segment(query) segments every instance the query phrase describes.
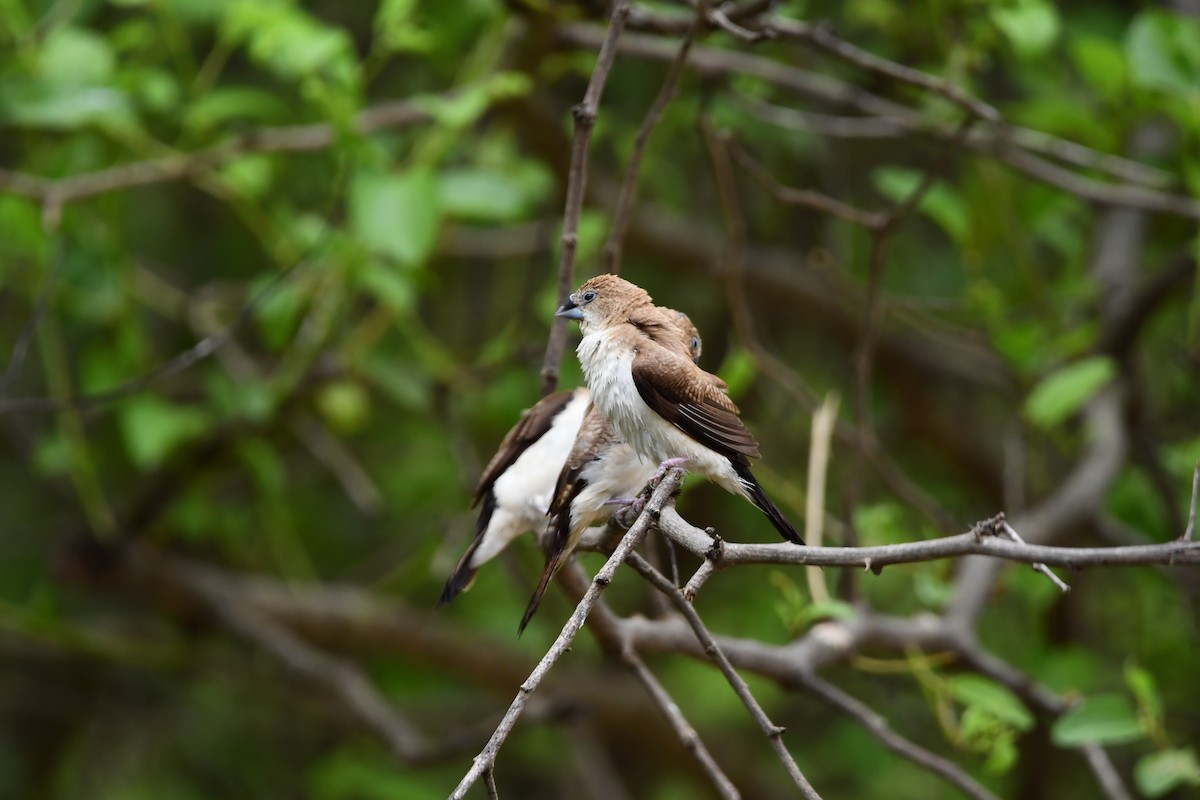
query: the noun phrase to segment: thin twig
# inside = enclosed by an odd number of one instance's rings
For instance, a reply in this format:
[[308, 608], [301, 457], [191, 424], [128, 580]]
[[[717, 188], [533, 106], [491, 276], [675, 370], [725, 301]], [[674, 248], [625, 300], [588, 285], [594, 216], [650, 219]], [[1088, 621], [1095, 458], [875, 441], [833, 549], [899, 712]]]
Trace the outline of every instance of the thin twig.
[[716, 568], [711, 560], [705, 559], [700, 565], [692, 576], [682, 590], [684, 597], [690, 602], [694, 600], [700, 590], [707, 581], [715, 572]]
[[885, 718], [860, 701], [813, 673], [809, 673], [802, 678], [804, 687], [825, 703], [856, 720], [891, 751], [936, 774], [977, 800], [999, 800], [998, 797], [979, 784], [957, 765], [921, 747], [902, 736], [892, 729]]
[[391, 704], [357, 666], [352, 663], [314, 648], [294, 633], [258, 611], [248, 607], [216, 573], [200, 568], [194, 568], [181, 561], [163, 557], [150, 566], [150, 571], [168, 573], [178, 586], [184, 587], [203, 602], [225, 627], [267, 652], [297, 675], [327, 690], [360, 722], [377, 733], [389, 745], [394, 755], [404, 761], [418, 761], [430, 748], [421, 732], [396, 711]]
[[694, 756], [720, 796], [729, 800], [737, 800], [740, 796], [738, 790], [720, 768], [692, 725], [688, 721], [675, 701], [632, 647], [626, 646], [622, 654], [622, 660], [635, 674], [675, 732], [684, 748]]
[[0, 376], [0, 398], [4, 395], [13, 382], [18, 378], [23, 368], [30, 344], [41, 320], [50, 305], [63, 257], [64, 243], [57, 236], [53, 248], [52, 260], [32, 312], [13, 344], [8, 364], [4, 372]]
[[[617, 0], [614, 5], [608, 29], [602, 42], [595, 66], [582, 102], [572, 108], [574, 131], [562, 230], [557, 287], [557, 300], [559, 304], [565, 303], [574, 285], [575, 256], [578, 244], [579, 223], [586, 186], [588, 164], [587, 159], [589, 144], [603, 90], [616, 55], [616, 44], [630, 12], [630, 0]], [[556, 390], [562, 358], [566, 345], [568, 328], [566, 319], [555, 317], [552, 322], [541, 373], [541, 395], [545, 396]]]
[[1190, 509], [1187, 526], [1181, 538], [1182, 541], [1191, 541], [1194, 535], [1197, 512], [1198, 498], [1200, 495], [1200, 463], [1198, 463], [1195, 468], [1193, 476]]
[[665, 476], [644, 509], [605, 564], [593, 579], [587, 591], [551, 647], [521, 686], [515, 698], [491, 737], [451, 796], [452, 800], [461, 800], [487, 769], [494, 767], [498, 753], [524, 710], [529, 698], [558, 660], [565, 654], [604, 590], [610, 584], [617, 569], [634, 551], [682, 483], [683, 471], [673, 468]]
[[[1094, 202], [1140, 208], [1200, 219], [1200, 200], [1145, 188], [1171, 184], [1171, 177], [1149, 166], [1098, 151], [1039, 132], [1002, 124], [994, 124], [967, 137], [965, 144], [971, 150], [994, 157], [1033, 178]], [[705, 76], [740, 74], [755, 76], [803, 96], [851, 108], [870, 117], [893, 120], [916, 132], [924, 132], [947, 141], [954, 136], [951, 128], [927, 122], [918, 111], [827, 76], [818, 75], [754, 54], [696, 46], [688, 65]], [[675, 49], [657, 37], [633, 34], [622, 39], [620, 51], [634, 57], [669, 62]], [[600, 36], [594, 26], [586, 24], [568, 24], [557, 29], [562, 40], [573, 46], [594, 47]], [[1083, 168], [1098, 170], [1130, 183], [1112, 184], [1081, 176], [1039, 157], [1036, 152]]]
[[971, 117], [993, 122], [1000, 121], [1001, 115], [993, 106], [969, 95], [959, 87], [944, 80], [896, 62], [876, 56], [834, 35], [829, 24], [809, 24], [780, 17], [771, 17], [764, 23], [780, 35], [809, 43], [842, 60], [868, 71], [920, 88], [944, 98], [965, 110]]
[[1116, 770], [1105, 748], [1093, 742], [1084, 745], [1079, 748], [1096, 776], [1101, 789], [1109, 800], [1133, 800]]
[[883, 213], [864, 211], [818, 191], [807, 189], [798, 189], [780, 184], [771, 173], [751, 157], [743, 148], [731, 143], [729, 147], [730, 154], [737, 163], [773, 196], [781, 203], [813, 209], [844, 220], [871, 230], [878, 230], [884, 223], [887, 217]]
[[[836, 423], [839, 398], [836, 392], [831, 392], [813, 416], [808, 469], [808, 484], [806, 494], [805, 527], [805, 542], [812, 547], [821, 547], [823, 540], [825, 509], [826, 482], [830, 453], [831, 438]], [[816, 603], [827, 602], [830, 598], [822, 570], [817, 567], [806, 567], [806, 576], [812, 601]]]
[[499, 800], [499, 795], [493, 768], [488, 768], [484, 773], [484, 780], [489, 800]]
[[[125, 164], [55, 180], [0, 169], [0, 191], [30, 198], [48, 207], [57, 207], [105, 193], [189, 178], [246, 155], [257, 153], [306, 152], [326, 149], [336, 142], [341, 130], [331, 123], [312, 124], [260, 129], [235, 136], [221, 143], [190, 153], [181, 153]], [[414, 99], [380, 104], [364, 110], [354, 120], [354, 130], [362, 135], [420, 124], [432, 119], [425, 102]]]
[[604, 249], [607, 271], [617, 275], [620, 270], [622, 249], [637, 193], [640, 168], [648, 140], [661, 120], [667, 107], [676, 95], [690, 49], [705, 27], [703, 11], [698, 11], [694, 23], [686, 32], [675, 57], [670, 64], [659, 92], [645, 116], [635, 138], [634, 143], [619, 190], [610, 235]]
[[[1066, 593], [1070, 591], [1070, 586], [1063, 581], [1048, 568], [1044, 563], [1038, 562], [1034, 562], [1030, 565], [1034, 570], [1046, 576], [1061, 592]], [[1001, 520], [1000, 529], [1003, 535], [1013, 541], [1024, 544], [1024, 540], [1020, 536], [1008, 523]]]
[[785, 769], [807, 800], [820, 800], [820, 796], [806, 779], [781, 738], [786, 729], [773, 723], [754, 697], [744, 679], [740, 676], [705, 625], [697, 612], [676, 586], [638, 555], [632, 554], [629, 559], [630, 565], [666, 596], [684, 617], [707, 655], [723, 674], [775, 751]]

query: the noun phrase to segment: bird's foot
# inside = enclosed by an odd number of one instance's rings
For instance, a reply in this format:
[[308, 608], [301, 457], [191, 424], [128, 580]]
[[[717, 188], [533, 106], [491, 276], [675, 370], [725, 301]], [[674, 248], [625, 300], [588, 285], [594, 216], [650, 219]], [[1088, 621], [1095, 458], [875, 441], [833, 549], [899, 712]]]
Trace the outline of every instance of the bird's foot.
[[637, 502], [638, 498], [624, 497], [614, 497], [604, 501], [604, 505], [612, 505], [629, 506]]
[[675, 457], [663, 461], [649, 483], [650, 486], [655, 487], [659, 484], [669, 469], [680, 467], [688, 463], [690, 459], [686, 457]]

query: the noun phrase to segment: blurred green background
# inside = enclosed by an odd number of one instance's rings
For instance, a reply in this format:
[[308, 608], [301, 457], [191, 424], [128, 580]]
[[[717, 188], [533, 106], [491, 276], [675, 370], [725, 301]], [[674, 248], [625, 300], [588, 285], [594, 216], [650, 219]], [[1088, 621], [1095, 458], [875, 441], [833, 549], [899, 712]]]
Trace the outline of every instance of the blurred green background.
[[[471, 593], [435, 614], [437, 593], [474, 531], [473, 484], [505, 432], [535, 400], [552, 309], [574, 104], [582, 99], [608, 15], [605, 3], [534, 0], [291, 2], [284, 0], [0, 0], [0, 358], [0, 762], [0, 798], [437, 798], [450, 792], [572, 607], [555, 588], [522, 639], [514, 630], [542, 562], [529, 536], [485, 568]], [[872, 53], [944, 78], [996, 106], [1013, 128], [975, 127], [983, 143], [960, 151], [945, 140], [963, 114], [948, 101], [785, 38], [751, 45], [711, 31], [647, 147], [621, 272], [665, 304], [689, 312], [706, 338], [702, 366], [723, 376], [765, 451], [758, 477], [791, 518], [801, 521], [812, 399], [837, 390], [844, 424], [853, 426], [873, 236], [832, 215], [779, 202], [746, 170], [737, 170], [746, 294], [759, 344], [785, 367], [769, 367], [736, 323], [724, 271], [727, 228], [701, 124], [723, 131], [782, 185], [815, 189], [866, 210], [888, 210], [935, 168], [941, 178], [888, 238], [867, 413], [899, 480], [886, 480], [857, 457], [852, 436], [834, 442], [826, 507], [867, 545], [959, 532], [1002, 509], [1016, 512], [1055, 491], [1088, 444], [1078, 414], [1107, 384], [1122, 382], [1127, 445], [1119, 472], [1087, 519], [1056, 538], [1080, 546], [1165, 541], [1183, 531], [1193, 465], [1200, 459], [1200, 307], [1195, 264], [1200, 165], [1200, 21], [1179, 4], [853, 0], [775, 3], [779, 16], [832, 22], [842, 37]], [[984, 646], [1068, 698], [1102, 696], [1094, 730], [1137, 795], [1186, 797], [1200, 781], [1196, 570], [1138, 567], [1069, 574], [1070, 595], [1025, 568], [1007, 567], [976, 630]], [[632, 798], [695, 798], [713, 791], [635, 683], [583, 634], [499, 757], [502, 797], [612, 797], [605, 773]], [[949, 757], [1002, 797], [1091, 798], [1100, 792], [1082, 760], [1056, 744], [1052, 721], [939, 655], [874, 648], [826, 672], [919, 743]], [[600, 271], [619, 179], [681, 35], [656, 32], [646, 13], [689, 24], [686, 4], [637, 3], [599, 110], [580, 234], [578, 280]], [[803, 770], [825, 797], [957, 798], [955, 791], [806, 696], [749, 676]], [[646, 656], [746, 797], [791, 797], [787, 778], [718, 672], [681, 656]], [[713, 631], [781, 644], [851, 606], [813, 607], [801, 571], [750, 567], [720, 573], [696, 602]], [[263, 640], [262, 624], [330, 664], [355, 665], [426, 740], [420, 758], [397, 759], [330, 685], [298, 676]], [[939, 561], [862, 576], [824, 570], [841, 595], [895, 615], [945, 610], [955, 565]], [[774, 541], [772, 529], [750, 506], [709, 486], [688, 485], [680, 513], [732, 540]], [[1016, 166], [1015, 151], [1097, 186], [1176, 198], [1166, 213], [1119, 212]], [[815, 99], [819, 89], [868, 91], [909, 109], [903, 131], [867, 136], [853, 107]], [[648, 589], [623, 572], [608, 598], [618, 614], [653, 613]], [[1097, 155], [1131, 156], [1145, 166], [1108, 169]], [[1114, 327], [1111, 306], [1124, 302], [1138, 310]], [[1116, 289], [1096, 264], [1116, 256]], [[568, 351], [562, 385], [581, 380]], [[1063, 142], [1092, 148], [1074, 164]]]

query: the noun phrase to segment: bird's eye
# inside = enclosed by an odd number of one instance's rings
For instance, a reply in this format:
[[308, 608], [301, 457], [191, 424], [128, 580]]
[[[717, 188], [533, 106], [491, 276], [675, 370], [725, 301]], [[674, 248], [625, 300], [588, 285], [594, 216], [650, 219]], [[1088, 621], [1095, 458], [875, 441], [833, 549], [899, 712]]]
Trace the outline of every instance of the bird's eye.
[[701, 345], [700, 340], [698, 336], [693, 336], [691, 340], [691, 347], [693, 351], [699, 350]]
[[590, 290], [583, 293], [582, 297], [583, 303], [589, 303], [595, 299], [598, 294], [594, 291]]

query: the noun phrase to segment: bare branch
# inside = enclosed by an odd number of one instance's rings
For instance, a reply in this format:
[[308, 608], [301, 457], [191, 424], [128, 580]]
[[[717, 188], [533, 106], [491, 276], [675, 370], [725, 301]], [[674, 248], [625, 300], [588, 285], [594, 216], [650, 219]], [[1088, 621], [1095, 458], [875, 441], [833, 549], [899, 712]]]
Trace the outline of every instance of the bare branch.
[[701, 530], [692, 526], [671, 509], [663, 511], [658, 528], [696, 556], [709, 558], [718, 569], [743, 564], [803, 565], [853, 567], [877, 571], [891, 565], [974, 555], [984, 555], [1025, 564], [1037, 562], [1076, 569], [1090, 566], [1200, 564], [1200, 542], [1171, 541], [1158, 544], [1115, 547], [1079, 548], [1014, 543], [990, 537], [980, 538], [973, 532], [935, 539], [900, 544], [865, 547], [803, 547], [788, 543], [769, 544], [724, 542], [719, 550], [712, 548], [710, 537]]
[[593, 579], [589, 588], [551, 647], [519, 689], [517, 695], [491, 737], [451, 796], [452, 800], [462, 800], [471, 786], [478, 781], [484, 771], [493, 767], [500, 749], [523, 712], [529, 697], [538, 687], [548, 672], [568, 649], [604, 590], [610, 583], [618, 567], [629, 558], [680, 486], [684, 477], [681, 470], [673, 469], [668, 472], [652, 495], [646, 507], [605, 564]]
[[[246, 155], [260, 153], [306, 152], [326, 149], [336, 141], [339, 132], [332, 123], [313, 124], [261, 129], [241, 134], [216, 145], [190, 153], [181, 153], [148, 160], [128, 163], [93, 172], [52, 180], [0, 169], [0, 191], [29, 198], [49, 207], [59, 208], [69, 203], [106, 193], [189, 178]], [[432, 117], [423, 101], [413, 99], [380, 104], [366, 109], [355, 118], [354, 130], [361, 135], [406, 127], [430, 121]]]
[[738, 800], [740, 793], [722, 770], [666, 689], [657, 679], [634, 649], [626, 645], [621, 659], [632, 670], [678, 736], [683, 747], [694, 756], [720, 796], [729, 800]]
[[[824, 528], [826, 483], [832, 435], [836, 424], [839, 397], [835, 392], [831, 392], [813, 416], [808, 468], [808, 482], [806, 494], [805, 525], [805, 541], [809, 546], [818, 547], [822, 545]], [[806, 578], [813, 601], [818, 603], [830, 600], [822, 571], [816, 567], [807, 567]]]
[[790, 776], [807, 800], [820, 800], [820, 796], [804, 776], [782, 740], [785, 729], [772, 723], [754, 697], [745, 681], [737, 672], [694, 608], [684, 597], [678, 588], [637, 554], [631, 554], [629, 564], [666, 596], [684, 617], [709, 658], [719, 668], [768, 740]]
[[882, 213], [864, 211], [815, 190], [793, 188], [779, 184], [773, 175], [756, 161], [743, 148], [731, 144], [730, 151], [735, 161], [781, 203], [809, 208], [825, 213], [871, 230], [879, 230], [886, 220], [886, 215]]
[[[1030, 565], [1034, 570], [1046, 576], [1062, 592], [1067, 594], [1070, 590], [1070, 586], [1051, 571], [1044, 563], [1038, 562], [1034, 562]], [[1006, 522], [1000, 516], [999, 523], [1000, 534], [1015, 542], [1024, 543], [1024, 541], [1016, 531]]]
[[825, 703], [856, 720], [891, 751], [936, 774], [977, 800], [1000, 800], [997, 796], [980, 785], [957, 765], [925, 749], [905, 738], [892, 729], [886, 719], [861, 702], [814, 674], [808, 674], [802, 680], [804, 687]]
[[234, 587], [215, 572], [190, 566], [186, 562], [163, 558], [144, 569], [169, 573], [175, 584], [185, 588], [201, 600], [225, 627], [266, 651], [297, 675], [329, 692], [357, 719], [387, 742], [396, 757], [407, 762], [420, 761], [430, 749], [422, 734], [393, 708], [391, 704], [353, 663], [317, 650], [290, 631], [242, 602]]
[[829, 25], [820, 23], [813, 25], [780, 17], [770, 17], [765, 24], [782, 36], [804, 41], [846, 62], [866, 70], [925, 90], [941, 97], [960, 107], [973, 117], [991, 122], [998, 122], [1001, 118], [1000, 113], [992, 106], [969, 95], [959, 87], [944, 80], [895, 62], [874, 55], [834, 35]]
[[1191, 541], [1194, 534], [1197, 512], [1198, 497], [1200, 497], [1200, 463], [1198, 463], [1195, 468], [1193, 476], [1190, 509], [1187, 526], [1181, 538], [1184, 541]]
[[[630, 12], [630, 0], [617, 0], [614, 4], [608, 29], [601, 44], [594, 69], [582, 102], [571, 110], [575, 125], [562, 229], [557, 287], [557, 300], [559, 304], [565, 303], [570, 292], [574, 287], [574, 271], [580, 218], [587, 180], [587, 157], [590, 140], [603, 90], [616, 55], [616, 45]], [[555, 390], [566, 345], [568, 327], [566, 319], [555, 317], [551, 324], [551, 329], [541, 372], [541, 394], [546, 396]]]
[[604, 250], [607, 270], [614, 274], [619, 273], [623, 242], [627, 232], [637, 191], [640, 168], [648, 140], [661, 120], [667, 107], [676, 95], [690, 49], [705, 27], [703, 11], [698, 11], [695, 20], [686, 32], [675, 57], [671, 62], [659, 92], [645, 116], [636, 136], [619, 191], [610, 234]]
[[[1043, 133], [1001, 123], [989, 123], [985, 130], [977, 131], [965, 139], [966, 148], [994, 157], [1030, 177], [1094, 202], [1132, 207], [1200, 219], [1200, 202], [1185, 196], [1156, 191], [1145, 187], [1167, 185], [1174, 182], [1160, 170], [1114, 155], [1102, 153]], [[917, 110], [877, 96], [839, 80], [792, 67], [769, 58], [747, 53], [697, 46], [689, 59], [689, 67], [706, 76], [741, 74], [754, 76], [811, 99], [850, 108], [867, 116], [905, 125], [914, 132], [924, 132], [947, 141], [954, 136], [952, 127], [927, 121]], [[675, 55], [672, 46], [657, 37], [633, 34], [622, 39], [620, 51], [634, 57], [668, 62]], [[557, 29], [561, 38], [570, 46], [595, 47], [600, 36], [593, 25], [568, 24]], [[1098, 170], [1129, 183], [1111, 184], [1081, 176], [1034, 154], [1063, 160], [1081, 168]]]

